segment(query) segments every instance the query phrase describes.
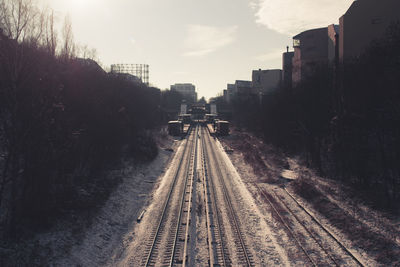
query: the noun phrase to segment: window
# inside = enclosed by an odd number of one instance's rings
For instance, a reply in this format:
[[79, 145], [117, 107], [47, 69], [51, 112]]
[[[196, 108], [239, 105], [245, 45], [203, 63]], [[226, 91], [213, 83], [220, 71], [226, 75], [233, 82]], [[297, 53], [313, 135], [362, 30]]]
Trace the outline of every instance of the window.
[[293, 39], [293, 47], [300, 47], [300, 40], [298, 39]]

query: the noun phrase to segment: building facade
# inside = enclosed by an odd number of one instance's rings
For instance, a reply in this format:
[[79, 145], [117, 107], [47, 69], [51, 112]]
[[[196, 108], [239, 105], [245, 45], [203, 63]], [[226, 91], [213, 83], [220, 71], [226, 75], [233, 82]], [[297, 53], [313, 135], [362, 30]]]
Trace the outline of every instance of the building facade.
[[327, 27], [309, 30], [303, 32], [293, 37], [294, 55], [292, 61], [292, 85], [295, 86], [301, 82], [305, 78], [312, 74], [317, 67], [324, 64], [327, 64], [334, 59], [336, 54], [337, 32], [338, 27], [335, 25], [331, 25]]
[[328, 26], [328, 58], [329, 62], [337, 62], [339, 55], [339, 25], [332, 24]]
[[292, 86], [292, 76], [293, 62], [294, 52], [289, 52], [289, 47], [287, 47], [287, 52], [283, 53], [282, 56], [282, 84], [284, 88], [291, 88]]
[[190, 102], [194, 103], [195, 102], [197, 101], [197, 94], [195, 90], [195, 85], [194, 85], [190, 83], [176, 83], [178, 84], [171, 85], [170, 88], [171, 91], [175, 91], [178, 92], [183, 95], [184, 98]]
[[236, 80], [234, 86], [234, 90], [235, 94], [242, 95], [244, 95], [251, 94], [252, 90], [252, 82], [250, 81], [240, 80]]
[[281, 85], [281, 80], [282, 72], [280, 69], [264, 70], [258, 69], [260, 70], [253, 70], [252, 73], [252, 83], [251, 81], [252, 88], [251, 93], [259, 95], [271, 93], [277, 90]]
[[224, 100], [228, 103], [230, 103], [234, 95], [236, 94], [235, 89], [235, 84], [227, 84], [227, 89], [224, 90]]
[[370, 45], [373, 40], [384, 37], [386, 31], [390, 24], [400, 21], [400, 0], [359, 0], [353, 2], [349, 9], [347, 11], [339, 20], [340, 29], [339, 38], [339, 57], [340, 61], [348, 60], [357, 57], [364, 52], [366, 48]]

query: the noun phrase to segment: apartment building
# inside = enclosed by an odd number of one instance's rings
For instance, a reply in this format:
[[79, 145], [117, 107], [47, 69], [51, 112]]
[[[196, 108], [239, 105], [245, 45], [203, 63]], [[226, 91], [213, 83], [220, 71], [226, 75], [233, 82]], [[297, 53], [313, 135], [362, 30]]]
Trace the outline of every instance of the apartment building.
[[371, 43], [376, 39], [383, 38], [388, 27], [392, 24], [400, 21], [400, 0], [357, 0], [359, 1], [354, 1], [348, 10], [339, 20], [339, 58], [341, 62], [360, 56]]
[[254, 94], [261, 95], [271, 93], [275, 91], [280, 88], [282, 77], [282, 71], [279, 69], [264, 70], [258, 69], [260, 70], [253, 70], [252, 73], [252, 83], [251, 81], [252, 88], [251, 93]]

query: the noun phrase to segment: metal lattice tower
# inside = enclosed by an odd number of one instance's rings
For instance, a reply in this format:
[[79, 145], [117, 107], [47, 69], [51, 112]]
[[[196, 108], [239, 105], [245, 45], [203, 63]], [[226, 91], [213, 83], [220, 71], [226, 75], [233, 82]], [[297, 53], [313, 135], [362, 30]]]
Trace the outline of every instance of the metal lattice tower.
[[111, 72], [120, 73], [125, 73], [133, 75], [141, 79], [144, 84], [149, 85], [149, 65], [147, 64], [112, 64], [111, 67]]

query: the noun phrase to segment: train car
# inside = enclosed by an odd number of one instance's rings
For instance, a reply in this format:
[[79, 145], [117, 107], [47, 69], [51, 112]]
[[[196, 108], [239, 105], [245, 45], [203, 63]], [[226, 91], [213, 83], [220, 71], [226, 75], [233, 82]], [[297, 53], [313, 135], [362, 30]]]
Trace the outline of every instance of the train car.
[[205, 118], [206, 123], [213, 123], [214, 121], [217, 117], [217, 115], [215, 114], [207, 114], [206, 113]]
[[219, 119], [214, 119], [213, 123], [212, 123], [214, 130], [215, 133], [217, 126]]
[[183, 115], [179, 115], [179, 121], [182, 121], [183, 124], [190, 124], [192, 123], [191, 114], [181, 114]]
[[227, 121], [218, 120], [216, 123], [216, 128], [215, 130], [216, 134], [221, 135], [229, 135], [229, 122]]
[[168, 124], [168, 131], [169, 135], [176, 136], [178, 136], [182, 134], [183, 129], [183, 125], [181, 121], [169, 121]]

